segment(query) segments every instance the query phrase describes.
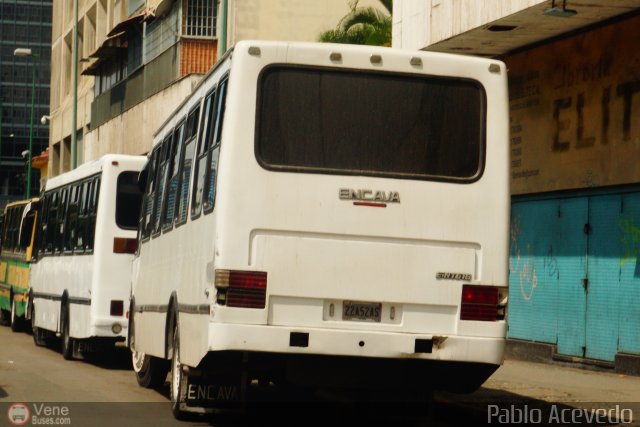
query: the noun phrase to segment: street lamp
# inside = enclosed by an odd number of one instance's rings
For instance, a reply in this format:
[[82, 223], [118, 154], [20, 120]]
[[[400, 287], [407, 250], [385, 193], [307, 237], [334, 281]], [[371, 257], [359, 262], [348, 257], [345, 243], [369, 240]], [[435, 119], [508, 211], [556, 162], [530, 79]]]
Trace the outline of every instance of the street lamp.
[[[31, 110], [29, 128], [28, 164], [27, 173], [27, 185], [25, 191], [25, 199], [30, 198], [31, 196], [31, 176], [32, 168], [31, 161], [33, 154], [33, 132], [35, 108], [35, 92], [36, 66], [32, 63], [32, 85]], [[19, 57], [28, 57], [37, 58], [38, 56], [29, 48], [18, 48], [14, 50], [14, 56]]]

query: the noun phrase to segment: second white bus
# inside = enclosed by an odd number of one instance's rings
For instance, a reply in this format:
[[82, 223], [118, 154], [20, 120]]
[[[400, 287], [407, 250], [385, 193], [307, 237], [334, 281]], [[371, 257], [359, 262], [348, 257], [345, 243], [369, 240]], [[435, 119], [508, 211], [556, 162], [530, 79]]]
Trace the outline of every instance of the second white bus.
[[144, 156], [106, 155], [100, 159], [83, 165], [74, 170], [48, 180], [41, 199], [41, 214], [39, 224], [37, 260], [31, 264], [28, 316], [31, 320], [34, 340], [37, 345], [43, 345], [56, 334], [62, 339], [62, 353], [65, 359], [82, 357], [84, 351], [125, 340], [127, 335], [126, 309], [130, 294], [131, 261], [137, 248], [136, 231], [140, 207], [141, 193], [137, 184], [139, 173], [145, 162]]
[[447, 389], [464, 392], [477, 388], [502, 364], [506, 325], [509, 196], [507, 67], [498, 60], [362, 46], [249, 41], [238, 43], [159, 130], [145, 172], [146, 192], [139, 232], [141, 245], [133, 266], [130, 339], [137, 378], [142, 386], [160, 386], [170, 368], [171, 398], [174, 415], [211, 409], [243, 399], [249, 382], [391, 390]]

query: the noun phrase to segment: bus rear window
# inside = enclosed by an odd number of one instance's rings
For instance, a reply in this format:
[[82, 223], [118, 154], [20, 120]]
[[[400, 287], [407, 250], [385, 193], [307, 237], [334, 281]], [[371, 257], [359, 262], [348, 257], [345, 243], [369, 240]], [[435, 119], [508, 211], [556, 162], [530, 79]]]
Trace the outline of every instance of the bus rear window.
[[344, 71], [331, 69], [303, 68], [279, 65], [266, 69], [260, 79], [258, 100], [256, 134], [256, 158], [265, 169], [284, 171], [394, 177], [399, 178], [469, 182], [477, 180], [483, 172], [485, 141], [485, 94], [481, 84], [472, 80], [457, 78]]
[[129, 171], [119, 173], [117, 181], [116, 208], [116, 224], [123, 229], [137, 229], [140, 210], [140, 206], [142, 198], [142, 192], [137, 184], [139, 172]]

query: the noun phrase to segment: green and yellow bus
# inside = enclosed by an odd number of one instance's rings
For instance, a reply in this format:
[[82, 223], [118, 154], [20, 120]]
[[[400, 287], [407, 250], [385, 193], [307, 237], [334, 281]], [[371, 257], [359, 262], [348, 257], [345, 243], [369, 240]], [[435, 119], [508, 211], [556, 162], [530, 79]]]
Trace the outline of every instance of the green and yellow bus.
[[7, 204], [4, 211], [1, 233], [0, 260], [0, 311], [2, 323], [9, 324], [14, 332], [20, 331], [25, 324], [29, 287], [29, 267], [34, 255], [35, 234], [39, 203], [38, 197], [26, 200], [18, 201]]

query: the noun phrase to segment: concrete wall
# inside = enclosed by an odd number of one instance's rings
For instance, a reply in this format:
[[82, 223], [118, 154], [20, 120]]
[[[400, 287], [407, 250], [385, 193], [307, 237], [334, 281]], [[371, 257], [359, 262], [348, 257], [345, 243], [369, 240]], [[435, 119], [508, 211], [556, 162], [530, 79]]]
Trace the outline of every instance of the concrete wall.
[[636, 166], [640, 153], [640, 122], [637, 118], [640, 113], [640, 53], [636, 45], [640, 37], [640, 16], [504, 58], [509, 69], [511, 124], [512, 194], [520, 194], [634, 183], [640, 182], [640, 169]]
[[[70, 170], [70, 144], [72, 131], [73, 99], [72, 75], [73, 65], [73, 26], [74, 2], [67, 0], [54, 0], [53, 5], [51, 72], [50, 126], [49, 139], [50, 152], [48, 172], [52, 176]], [[103, 41], [113, 26], [127, 17], [127, 0], [79, 0], [78, 7], [78, 96], [77, 129], [79, 130], [78, 141], [83, 140], [83, 133], [91, 122], [91, 104], [93, 100], [93, 77], [79, 74], [90, 64], [79, 60], [88, 57]], [[83, 147], [78, 146], [78, 153], [82, 155]], [[78, 155], [78, 165], [82, 163], [82, 156]]]
[[96, 129], [85, 135], [85, 149], [83, 162], [96, 159], [107, 153], [115, 153], [139, 155], [147, 153], [151, 148], [155, 131], [159, 128], [182, 100], [190, 94], [202, 77], [201, 75], [191, 75], [177, 82], [166, 89], [151, 97]]
[[[321, 32], [335, 28], [339, 21], [349, 10], [349, 0], [325, 0], [321, 1], [311, 0], [229, 0], [229, 28], [228, 45], [231, 46], [239, 41], [250, 39], [272, 40], [317, 41]], [[359, 6], [373, 6], [385, 10], [378, 0], [360, 0]]]
[[409, 49], [422, 49], [430, 45], [444, 40], [543, 2], [545, 0], [395, 0], [393, 10], [393, 47]]

